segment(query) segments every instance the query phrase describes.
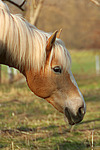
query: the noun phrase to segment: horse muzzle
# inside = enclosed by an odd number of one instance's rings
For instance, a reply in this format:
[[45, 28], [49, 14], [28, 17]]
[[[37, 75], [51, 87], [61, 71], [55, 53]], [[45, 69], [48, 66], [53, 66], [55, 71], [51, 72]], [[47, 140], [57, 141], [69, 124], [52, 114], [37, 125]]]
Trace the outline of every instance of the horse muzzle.
[[76, 124], [82, 121], [86, 111], [86, 109], [84, 105], [77, 107], [77, 110], [76, 111], [72, 111], [74, 110], [69, 107], [65, 107], [65, 117], [67, 117], [69, 124], [72, 125]]

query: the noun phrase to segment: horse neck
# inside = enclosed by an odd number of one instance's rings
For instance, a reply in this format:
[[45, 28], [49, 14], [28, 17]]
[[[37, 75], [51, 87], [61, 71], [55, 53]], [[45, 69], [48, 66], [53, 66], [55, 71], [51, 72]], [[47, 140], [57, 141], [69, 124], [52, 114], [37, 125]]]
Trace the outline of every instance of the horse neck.
[[[8, 66], [11, 67], [18, 69], [23, 75], [24, 73], [24, 71], [25, 69], [21, 60], [21, 58], [19, 59], [20, 56], [18, 54], [19, 52], [18, 45], [17, 48], [14, 48], [14, 43], [13, 45], [11, 41], [10, 43], [10, 39], [12, 35], [10, 36], [9, 37], [7, 33], [5, 36], [5, 39], [0, 36], [0, 64], [3, 64]], [[0, 28], [0, 33], [2, 33], [2, 31], [5, 35], [4, 28]], [[16, 41], [16, 39], [12, 39], [15, 41]], [[17, 46], [19, 43], [16, 43]], [[10, 35], [10, 32], [9, 33]]]
[[[3, 4], [1, 8], [0, 9], [0, 21], [1, 19], [0, 24], [0, 64], [8, 65], [9, 67], [13, 67], [17, 69], [22, 73], [24, 74], [24, 70], [25, 70], [24, 66], [21, 60], [23, 58], [21, 57], [20, 56], [20, 39], [18, 38], [19, 34], [19, 31], [17, 30], [18, 26], [16, 22], [14, 20], [13, 15], [9, 14], [11, 13], [7, 11], [5, 7], [7, 7]], [[1, 0], [0, 2], [0, 6], [2, 4]], [[22, 54], [23, 56], [23, 51]], [[16, 28], [16, 32], [15, 30]]]
[[[6, 54], [8, 53], [7, 49], [3, 49], [3, 51], [4, 52], [0, 53], [0, 64], [6, 65], [10, 67], [12, 67], [18, 70], [24, 75], [25, 75], [25, 69], [22, 69], [21, 64], [20, 66], [15, 64], [17, 64], [17, 61], [13, 60], [12, 57], [13, 59], [13, 54], [9, 55], [11, 54]], [[1, 46], [0, 49], [1, 51]]]

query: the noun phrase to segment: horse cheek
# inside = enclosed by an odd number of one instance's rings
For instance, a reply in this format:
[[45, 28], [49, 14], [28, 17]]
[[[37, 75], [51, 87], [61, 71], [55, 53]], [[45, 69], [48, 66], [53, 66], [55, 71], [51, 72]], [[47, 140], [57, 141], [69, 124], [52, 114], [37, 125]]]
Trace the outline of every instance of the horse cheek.
[[51, 80], [45, 76], [43, 76], [40, 74], [35, 74], [30, 71], [28, 72], [26, 72], [26, 77], [27, 83], [31, 91], [36, 95], [42, 98], [50, 97], [54, 89], [54, 85], [53, 87]]

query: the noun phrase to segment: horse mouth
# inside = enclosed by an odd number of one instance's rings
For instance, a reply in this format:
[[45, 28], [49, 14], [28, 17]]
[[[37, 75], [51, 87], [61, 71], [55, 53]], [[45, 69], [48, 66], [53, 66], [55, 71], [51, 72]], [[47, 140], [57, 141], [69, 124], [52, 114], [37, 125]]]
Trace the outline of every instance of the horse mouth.
[[[66, 109], [65, 109], [65, 117], [67, 117], [68, 122], [70, 125], [73, 125], [76, 124], [82, 121], [83, 117], [78, 117], [77, 115], [76, 116], [73, 113], [71, 113], [68, 108], [66, 107]], [[66, 119], [66, 118], [65, 119]]]

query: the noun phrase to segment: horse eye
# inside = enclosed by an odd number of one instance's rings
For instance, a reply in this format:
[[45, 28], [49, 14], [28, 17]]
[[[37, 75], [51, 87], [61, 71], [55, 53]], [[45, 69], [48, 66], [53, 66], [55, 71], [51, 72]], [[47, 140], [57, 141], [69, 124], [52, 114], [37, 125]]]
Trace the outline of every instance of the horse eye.
[[57, 66], [53, 68], [52, 68], [55, 73], [61, 73], [62, 72], [61, 67]]

